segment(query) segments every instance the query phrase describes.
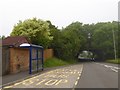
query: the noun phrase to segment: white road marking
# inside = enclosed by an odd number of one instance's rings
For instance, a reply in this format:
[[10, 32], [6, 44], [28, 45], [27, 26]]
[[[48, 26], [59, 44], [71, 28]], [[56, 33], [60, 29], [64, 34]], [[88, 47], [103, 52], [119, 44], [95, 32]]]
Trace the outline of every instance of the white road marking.
[[7, 87], [3, 87], [6, 88], [12, 88], [14, 86], [5, 86]]
[[[118, 68], [119, 70], [120, 68], [117, 67], [104, 64], [96, 63], [97, 64], [101, 65], [107, 68], [110, 68], [112, 71], [117, 72], [118, 72]], [[117, 70], [116, 71], [116, 69], [117, 69]]]
[[49, 81], [45, 83], [45, 85], [50, 86], [51, 86], [58, 82], [58, 80], [57, 80], [51, 79], [53, 80], [49, 80]]
[[[5, 86], [5, 88], [12, 88], [16, 87], [20, 88], [24, 87], [23, 88], [27, 86], [31, 86], [30, 87], [32, 86], [32, 88], [36, 86], [39, 87], [45, 87], [49, 86], [56, 87], [58, 85], [62, 85], [64, 88], [64, 86], [67, 87], [67, 84], [71, 83], [72, 84], [71, 87], [75, 87], [76, 84], [77, 86], [78, 80], [79, 80], [83, 69], [83, 65], [78, 66], [76, 64], [75, 66], [62, 68], [63, 69], [58, 69], [44, 73], [45, 74], [39, 74], [36, 76], [26, 79], [24, 79], [16, 83], [9, 85], [10, 86]], [[70, 78], [74, 79], [73, 80], [72, 82]], [[73, 85], [75, 86], [72, 86]]]
[[76, 78], [79, 80], [80, 78], [81, 77]]
[[79, 71], [78, 74], [80, 73]]
[[110, 68], [113, 66], [105, 65], [104, 64], [105, 67]]
[[78, 83], [78, 79], [79, 81], [83, 68], [83, 64], [80, 71], [78, 74], [77, 81], [76, 79], [75, 85], [72, 90], [74, 90], [75, 87]]
[[21, 84], [25, 85], [29, 85], [34, 83], [34, 81], [33, 83], [30, 79], [29, 82], [24, 82]]
[[69, 81], [67, 80], [62, 80], [62, 79], [58, 81], [55, 85], [57, 85], [61, 83], [67, 83]]
[[110, 69], [114, 71], [114, 72], [118, 72], [118, 71], [112, 68]]
[[78, 83], [78, 82], [77, 80], [75, 83], [75, 87]]
[[40, 85], [42, 83], [46, 81], [46, 79], [43, 80], [36, 84], [36, 85]]
[[[11, 82], [8, 83], [6, 84], [1, 85], [4, 87], [5, 86], [9, 86], [11, 84], [22, 81], [28, 78], [33, 77], [40, 76], [38, 74], [34, 74], [34, 75], [29, 76], [25, 78], [24, 78]], [[41, 73], [41, 75], [42, 75], [42, 74]]]
[[14, 86], [21, 84], [21, 82], [17, 83], [15, 83]]
[[116, 67], [113, 68], [118, 69], [120, 69], [120, 68]]

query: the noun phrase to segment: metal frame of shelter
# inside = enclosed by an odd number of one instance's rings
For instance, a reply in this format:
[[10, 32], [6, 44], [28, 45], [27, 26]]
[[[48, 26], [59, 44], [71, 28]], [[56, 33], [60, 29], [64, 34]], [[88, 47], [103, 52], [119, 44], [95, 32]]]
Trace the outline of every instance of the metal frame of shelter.
[[[37, 72], [39, 72], [37, 71], [41, 69], [42, 71], [44, 69], [43, 65], [44, 67], [43, 63], [44, 65], [43, 60], [44, 60], [43, 55], [44, 50], [42, 46], [35, 45], [33, 44], [24, 43], [19, 46], [22, 48], [29, 48], [29, 74], [32, 74], [33, 71], [36, 71], [34, 70], [32, 70], [33, 65], [32, 67], [32, 61], [35, 60], [36, 60], [36, 66]], [[40, 65], [39, 60], [41, 60], [41, 64], [42, 64], [40, 69], [39, 67], [39, 63]], [[39, 55], [39, 51], [41, 51], [41, 55]], [[32, 49], [33, 50], [34, 48], [35, 52], [33, 53]], [[36, 54], [34, 58], [33, 55], [33, 54]], [[40, 57], [39, 58], [39, 56], [40, 56]]]

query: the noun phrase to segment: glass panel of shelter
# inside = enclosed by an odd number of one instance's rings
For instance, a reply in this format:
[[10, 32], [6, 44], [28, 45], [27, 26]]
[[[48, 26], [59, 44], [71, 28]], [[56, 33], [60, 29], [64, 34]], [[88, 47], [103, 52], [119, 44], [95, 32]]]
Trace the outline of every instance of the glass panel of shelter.
[[42, 69], [42, 49], [34, 48], [32, 48], [32, 54], [31, 52], [32, 56], [31, 54], [32, 58], [32, 61], [31, 65], [32, 63], [31, 68], [32, 66], [31, 70], [33, 73], [33, 71], [37, 71], [41, 69]]

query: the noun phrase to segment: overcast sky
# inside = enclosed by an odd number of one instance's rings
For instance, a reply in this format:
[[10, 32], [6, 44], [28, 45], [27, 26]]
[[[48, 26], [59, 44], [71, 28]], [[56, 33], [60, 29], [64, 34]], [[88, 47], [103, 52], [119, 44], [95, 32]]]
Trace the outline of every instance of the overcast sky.
[[0, 35], [3, 35], [8, 36], [11, 32], [13, 28], [14, 25], [20, 20], [24, 21], [26, 19], [32, 18], [34, 17], [39, 18], [45, 20], [49, 20], [56, 26], [58, 26], [58, 28], [65, 27], [71, 23], [77, 21], [81, 22], [85, 24], [90, 23], [88, 24], [100, 22], [116, 21], [118, 20], [118, 1], [120, 0], [0, 0]]

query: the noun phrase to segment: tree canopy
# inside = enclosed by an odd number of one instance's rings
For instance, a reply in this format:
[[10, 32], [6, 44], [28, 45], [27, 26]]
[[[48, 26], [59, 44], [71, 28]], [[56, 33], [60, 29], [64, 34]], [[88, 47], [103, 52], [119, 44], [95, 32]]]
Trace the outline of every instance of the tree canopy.
[[20, 22], [16, 24], [18, 25], [15, 25], [11, 34], [11, 36], [24, 36], [28, 37], [31, 41], [33, 43], [39, 45], [41, 45], [45, 48], [47, 48], [49, 45], [53, 37], [50, 35], [49, 23], [47, 23], [47, 22], [40, 19], [32, 18], [34, 19], [28, 19], [22, 22], [23, 21], [18, 21]]
[[[115, 47], [116, 45], [116, 50], [118, 50], [118, 44], [117, 46], [118, 40], [118, 22], [112, 21], [114, 22], [109, 22], [93, 24], [83, 24], [79, 22], [74, 22], [69, 25], [61, 30], [57, 32], [56, 33], [54, 37], [56, 39], [52, 39], [55, 41], [51, 44], [53, 44], [53, 48], [54, 48], [57, 54], [57, 56], [65, 59], [74, 58], [76, 58], [77, 54], [78, 54], [82, 51], [87, 50], [89, 50], [89, 49], [97, 52], [93, 52], [100, 56], [95, 56], [98, 58], [103, 59], [114, 58], [114, 45], [113, 40], [114, 40], [113, 36], [113, 32], [115, 36], [115, 43], [116, 41]], [[89, 46], [88, 32], [89, 33], [91, 34], [91, 38], [90, 41], [91, 45]], [[119, 54], [117, 51], [117, 55]]]
[[[115, 44], [117, 52], [117, 55], [120, 55], [119, 51], [118, 53], [119, 48], [118, 47], [118, 43], [120, 43], [118, 40], [120, 36], [118, 36], [118, 32], [120, 32], [119, 28], [118, 27], [118, 22], [115, 21], [111, 22], [104, 22], [93, 24], [84, 24], [77, 21], [78, 22], [73, 22], [69, 25], [64, 28], [60, 29], [59, 29], [48, 20], [49, 21], [44, 21], [40, 19], [32, 18], [34, 19], [28, 19], [22, 22], [21, 20], [20, 22], [15, 25], [13, 30], [11, 34], [11, 36], [26, 36], [35, 44], [41, 45], [45, 48], [53, 48], [54, 50], [55, 56], [64, 59], [72, 59], [77, 58], [77, 57], [80, 52], [89, 50], [98, 51], [93, 53], [99, 53], [99, 55], [95, 57], [104, 57], [104, 59], [113, 58], [114, 58], [114, 41], [116, 42]], [[90, 40], [88, 37], [89, 32], [91, 36]], [[115, 37], [113, 39], [113, 33]]]

